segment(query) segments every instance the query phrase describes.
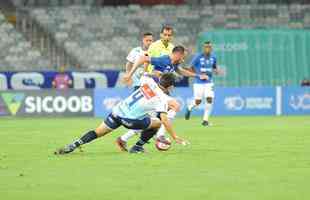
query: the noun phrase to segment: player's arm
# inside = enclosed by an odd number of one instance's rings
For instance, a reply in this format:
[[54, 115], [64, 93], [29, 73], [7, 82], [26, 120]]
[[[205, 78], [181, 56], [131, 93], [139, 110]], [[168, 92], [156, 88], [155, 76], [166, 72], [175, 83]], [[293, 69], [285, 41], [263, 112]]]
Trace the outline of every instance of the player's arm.
[[126, 73], [129, 73], [133, 67], [133, 65], [134, 63], [127, 61], [125, 67]]
[[166, 130], [170, 135], [176, 142], [176, 143], [186, 145], [188, 142], [181, 138], [177, 136], [177, 135], [172, 126], [172, 125], [169, 120], [166, 112], [161, 112], [160, 114], [160, 118], [162, 123], [164, 126]]
[[137, 69], [139, 66], [145, 63], [149, 63], [150, 61], [150, 57], [145, 55], [143, 55], [139, 57], [133, 65], [129, 72], [125, 74], [127, 75], [124, 76], [124, 78], [126, 82], [130, 80], [133, 74]]
[[225, 71], [217, 66], [216, 61], [215, 62], [212, 67], [214, 69], [212, 69], [214, 74], [217, 75], [221, 76], [225, 75]]
[[203, 80], [207, 80], [208, 78], [208, 76], [204, 74], [201, 75], [197, 74], [191, 70], [185, 69], [181, 67], [178, 67], [176, 71], [179, 74], [186, 77], [198, 77]]

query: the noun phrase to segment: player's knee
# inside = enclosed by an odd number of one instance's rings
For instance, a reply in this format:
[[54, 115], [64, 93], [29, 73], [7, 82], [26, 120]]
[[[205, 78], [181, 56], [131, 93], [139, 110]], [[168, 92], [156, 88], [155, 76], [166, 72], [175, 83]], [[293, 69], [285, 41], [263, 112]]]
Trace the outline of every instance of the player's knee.
[[95, 129], [95, 132], [98, 138], [99, 137], [104, 136], [106, 134], [112, 131], [104, 122], [101, 124]]
[[195, 100], [195, 104], [198, 105], [200, 105], [201, 101], [202, 100]]
[[150, 128], [156, 129], [160, 128], [161, 125], [161, 121], [156, 119], [157, 120], [153, 119], [152, 119], [151, 123]]
[[206, 99], [207, 103], [211, 104], [213, 102], [213, 98], [211, 97], [207, 97]]
[[171, 109], [175, 111], [175, 112], [179, 112], [181, 107], [181, 105], [178, 101], [174, 100], [170, 101], [169, 100], [168, 105], [169, 109]]

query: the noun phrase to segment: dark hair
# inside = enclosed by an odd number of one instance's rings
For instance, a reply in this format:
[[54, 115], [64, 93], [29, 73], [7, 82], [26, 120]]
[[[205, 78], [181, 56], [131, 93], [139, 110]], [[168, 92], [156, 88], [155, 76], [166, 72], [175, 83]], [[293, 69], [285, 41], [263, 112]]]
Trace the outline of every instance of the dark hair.
[[207, 45], [211, 44], [211, 41], [205, 41], [204, 44], [208, 44]]
[[161, 29], [161, 33], [165, 32], [163, 31], [166, 30], [170, 31], [170, 29], [173, 33], [173, 27], [169, 25], [165, 24], [166, 25], [163, 25]]
[[172, 73], [166, 73], [162, 74], [159, 80], [159, 85], [160, 85], [165, 88], [167, 88], [171, 86], [174, 86], [175, 84], [175, 75]]
[[178, 52], [183, 53], [185, 52], [185, 48], [181, 45], [178, 45], [174, 47], [172, 51], [172, 53]]
[[147, 36], [153, 36], [153, 33], [151, 32], [145, 32], [142, 34], [143, 38]]

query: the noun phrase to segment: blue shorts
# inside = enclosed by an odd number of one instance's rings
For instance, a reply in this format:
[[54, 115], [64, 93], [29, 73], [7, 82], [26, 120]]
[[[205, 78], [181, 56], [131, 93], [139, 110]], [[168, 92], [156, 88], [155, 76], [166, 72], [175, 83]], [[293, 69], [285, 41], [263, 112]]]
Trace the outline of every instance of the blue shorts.
[[122, 118], [118, 116], [116, 116], [111, 113], [110, 113], [104, 121], [107, 126], [111, 129], [116, 129], [120, 127], [121, 126], [123, 126], [129, 129], [133, 129], [137, 130], [141, 129], [143, 130], [149, 128], [151, 121], [150, 117], [146, 117], [140, 120], [136, 119], [132, 119]]

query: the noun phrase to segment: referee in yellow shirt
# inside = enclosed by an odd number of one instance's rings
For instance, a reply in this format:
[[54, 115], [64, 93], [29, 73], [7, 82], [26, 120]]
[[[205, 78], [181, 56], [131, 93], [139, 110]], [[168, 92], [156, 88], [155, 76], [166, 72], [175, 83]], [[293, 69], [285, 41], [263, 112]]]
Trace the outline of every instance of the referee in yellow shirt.
[[[172, 48], [173, 50], [174, 46], [171, 42], [173, 38], [173, 29], [172, 27], [168, 25], [164, 25], [161, 30], [160, 35], [160, 39], [156, 41], [151, 44], [148, 50], [148, 55], [151, 57], [159, 57], [164, 55], [168, 55], [172, 53]], [[150, 73], [152, 72], [153, 68], [153, 66], [152, 65], [148, 65], [146, 71]]]

